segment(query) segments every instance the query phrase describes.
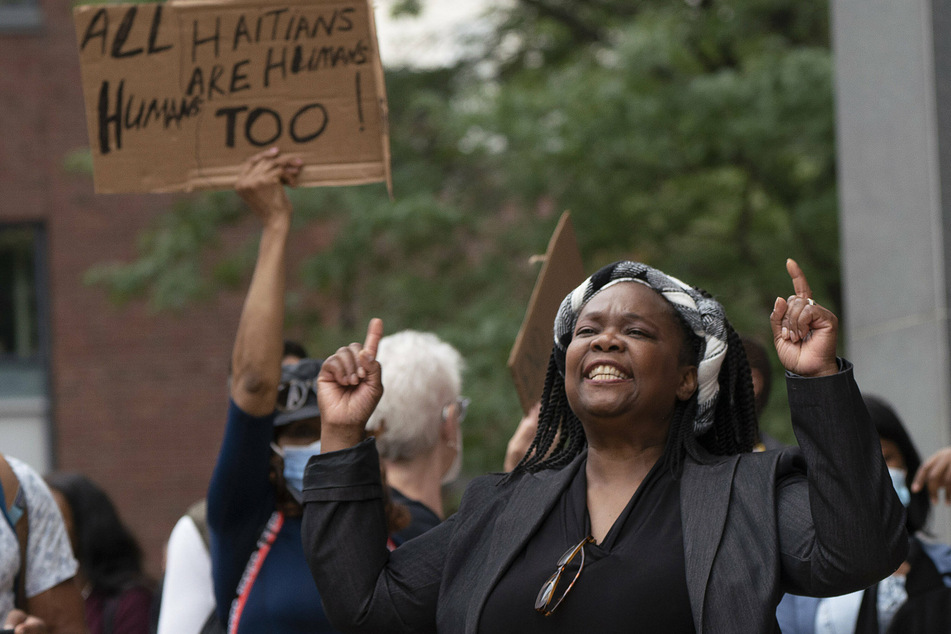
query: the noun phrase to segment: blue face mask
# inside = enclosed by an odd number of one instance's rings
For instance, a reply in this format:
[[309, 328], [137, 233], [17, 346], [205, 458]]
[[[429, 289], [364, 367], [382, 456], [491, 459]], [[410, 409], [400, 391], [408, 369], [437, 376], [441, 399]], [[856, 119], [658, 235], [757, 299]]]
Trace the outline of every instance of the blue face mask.
[[906, 482], [906, 470], [889, 467], [888, 471], [892, 481], [893, 486], [902, 504], [906, 507], [910, 504], [911, 498], [911, 493]]
[[303, 478], [306, 465], [308, 461], [312, 456], [320, 454], [321, 444], [319, 440], [308, 445], [302, 446], [290, 446], [280, 447], [271, 442], [272, 449], [284, 459], [284, 473], [285, 484], [294, 497], [298, 499], [303, 489]]

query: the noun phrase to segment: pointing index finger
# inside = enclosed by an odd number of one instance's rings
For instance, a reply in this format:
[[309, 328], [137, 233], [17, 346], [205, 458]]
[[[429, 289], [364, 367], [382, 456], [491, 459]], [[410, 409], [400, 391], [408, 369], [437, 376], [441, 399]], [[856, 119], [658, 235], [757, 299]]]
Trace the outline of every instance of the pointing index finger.
[[786, 262], [786, 269], [792, 280], [794, 288], [795, 294], [800, 297], [808, 299], [812, 298], [812, 292], [804, 274], [797, 262], [789, 257]]
[[375, 359], [379, 343], [383, 335], [383, 321], [378, 318], [374, 318], [369, 322], [366, 339], [364, 345], [364, 351], [368, 353], [371, 359]]

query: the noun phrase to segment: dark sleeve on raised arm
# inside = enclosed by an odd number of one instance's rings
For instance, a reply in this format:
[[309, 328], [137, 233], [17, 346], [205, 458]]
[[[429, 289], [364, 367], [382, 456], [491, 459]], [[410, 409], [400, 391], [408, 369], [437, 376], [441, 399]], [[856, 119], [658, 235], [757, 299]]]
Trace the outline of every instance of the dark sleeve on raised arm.
[[[787, 591], [796, 594], [823, 596], [848, 592], [864, 588], [889, 575], [904, 561], [908, 547], [904, 510], [893, 489], [882, 455], [880, 443], [854, 379], [851, 364], [845, 361], [839, 374], [825, 377], [806, 378], [787, 375], [787, 384], [793, 427], [801, 449], [801, 457], [790, 451], [785, 458], [789, 475], [778, 483], [778, 505], [783, 577]], [[802, 459], [805, 463], [805, 475], [802, 474]]]
[[374, 441], [370, 439], [352, 448], [313, 457], [308, 464], [305, 474], [303, 495], [304, 509], [302, 533], [304, 551], [327, 613], [334, 627], [344, 632], [435, 632], [436, 599], [441, 577], [441, 564], [453, 523], [451, 519], [390, 553], [386, 548], [387, 532], [383, 503], [379, 460]]
[[243, 412], [234, 402], [230, 401], [224, 438], [209, 486], [207, 501], [207, 519], [211, 540], [210, 549], [216, 604], [220, 620], [225, 623], [239, 583], [251, 555], [256, 548], [256, 543], [268, 518], [275, 509], [275, 498], [272, 485], [269, 480], [270, 441], [273, 434], [273, 416], [255, 417]]

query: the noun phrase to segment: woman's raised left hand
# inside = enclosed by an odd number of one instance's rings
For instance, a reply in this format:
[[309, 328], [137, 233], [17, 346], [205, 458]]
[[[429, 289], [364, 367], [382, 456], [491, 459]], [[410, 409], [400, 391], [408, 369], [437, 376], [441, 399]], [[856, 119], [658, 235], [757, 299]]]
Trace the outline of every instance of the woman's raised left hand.
[[813, 377], [831, 375], [839, 371], [836, 355], [838, 320], [832, 312], [813, 301], [811, 289], [802, 270], [794, 260], [787, 259], [786, 268], [792, 280], [795, 293], [786, 299], [777, 298], [770, 319], [774, 342], [780, 361], [787, 370], [800, 376]]

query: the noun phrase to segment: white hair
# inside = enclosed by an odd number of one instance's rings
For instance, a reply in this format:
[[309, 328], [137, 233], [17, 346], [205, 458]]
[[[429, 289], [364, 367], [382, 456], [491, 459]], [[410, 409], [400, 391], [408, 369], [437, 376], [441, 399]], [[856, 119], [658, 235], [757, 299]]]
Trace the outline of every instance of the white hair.
[[461, 375], [464, 365], [461, 355], [455, 348], [431, 333], [407, 330], [381, 338], [376, 357], [382, 367], [383, 396], [366, 425], [367, 431], [376, 432], [382, 428], [383, 432], [375, 438], [380, 457], [394, 462], [410, 460], [433, 448], [438, 441], [444, 407], [455, 402], [461, 391]]

